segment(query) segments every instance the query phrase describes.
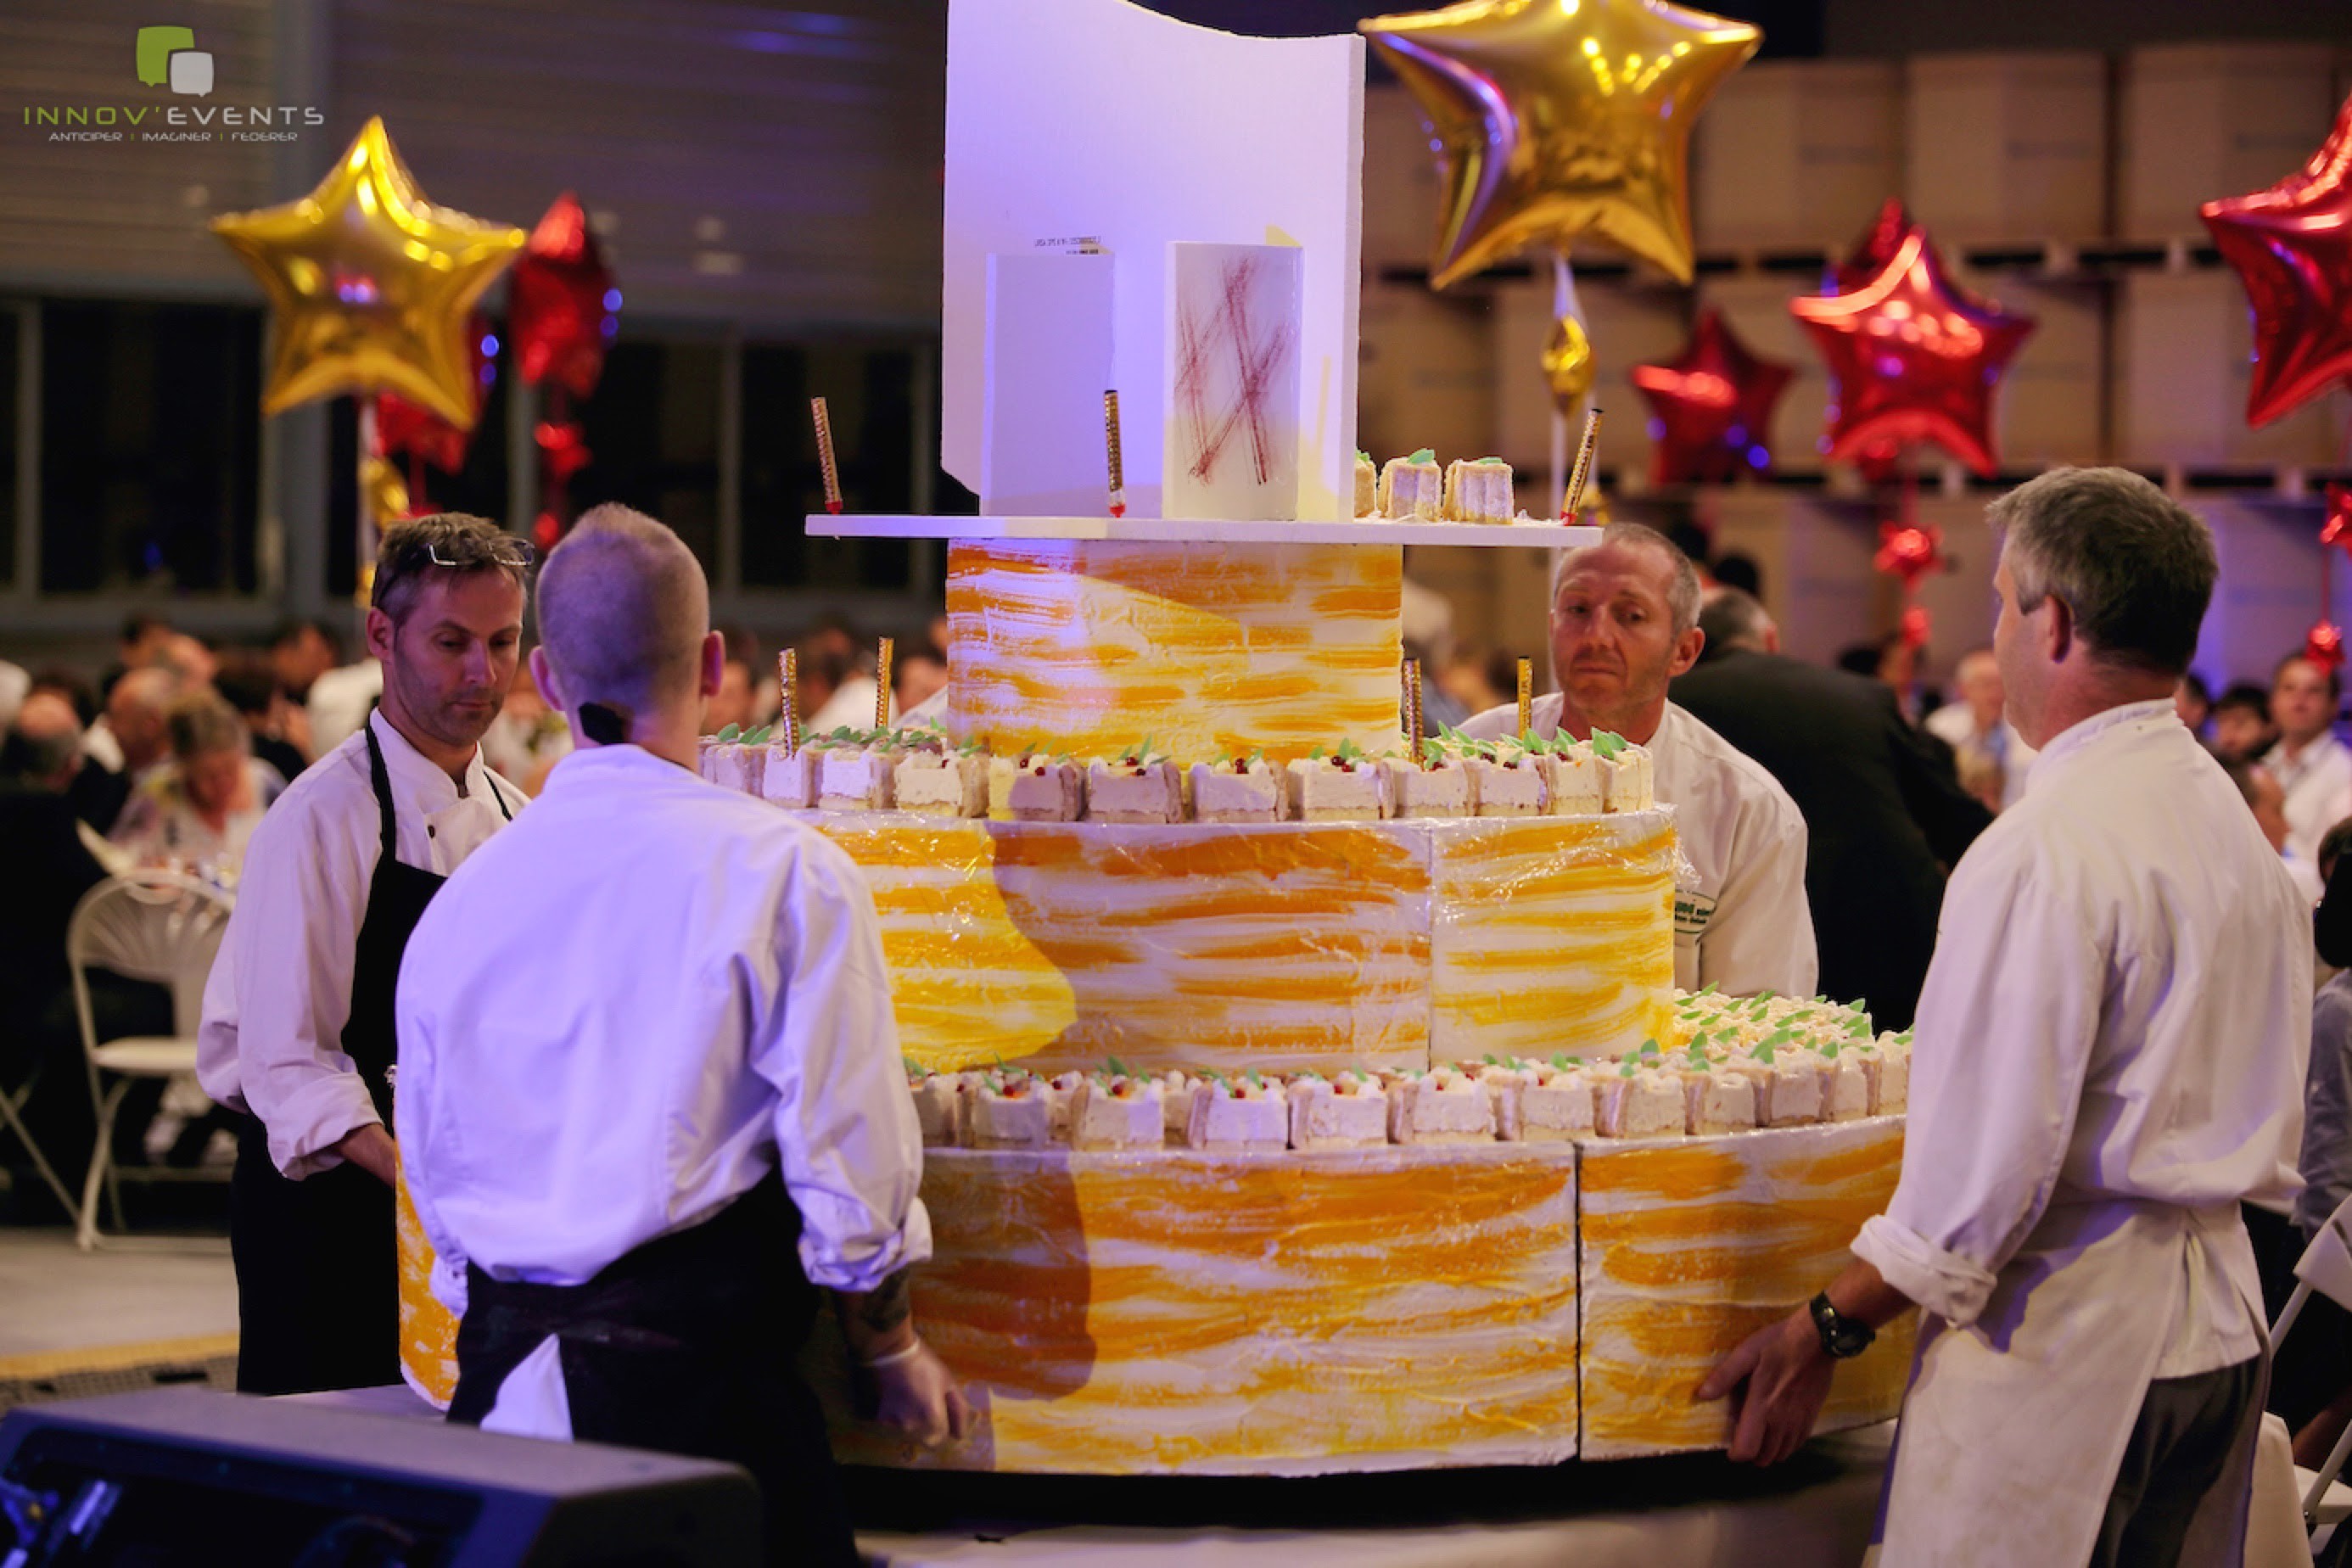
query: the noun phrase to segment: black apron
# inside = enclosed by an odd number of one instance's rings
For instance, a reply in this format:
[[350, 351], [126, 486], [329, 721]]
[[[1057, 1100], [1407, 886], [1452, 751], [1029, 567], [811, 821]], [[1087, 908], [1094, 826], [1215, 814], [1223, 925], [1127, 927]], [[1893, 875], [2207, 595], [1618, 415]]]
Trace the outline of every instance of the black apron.
[[[231, 1243], [239, 1295], [240, 1342], [236, 1388], [250, 1394], [279, 1394], [387, 1384], [400, 1381], [394, 1194], [373, 1174], [349, 1160], [299, 1181], [286, 1179], [270, 1158], [267, 1131], [257, 1117], [243, 1117], [231, 1194]], [[364, 726], [372, 787], [379, 808], [382, 842], [356, 945], [348, 1019], [340, 1037], [388, 1131], [394, 1123], [389, 1072], [397, 1057], [394, 996], [400, 963], [415, 925], [446, 878], [398, 861], [393, 799], [380, 745], [370, 726]], [[489, 790], [506, 819], [512, 816], [495, 784]]]
[[747, 1468], [761, 1487], [769, 1562], [852, 1565], [858, 1562], [818, 1402], [794, 1369], [818, 1300], [797, 1258], [801, 1215], [773, 1173], [708, 1221], [639, 1246], [578, 1287], [499, 1281], [469, 1263], [467, 1307], [457, 1340], [457, 1380], [450, 1420], [477, 1426], [490, 1413], [505, 1378], [551, 1334], [556, 1336], [574, 1438], [723, 1460]]

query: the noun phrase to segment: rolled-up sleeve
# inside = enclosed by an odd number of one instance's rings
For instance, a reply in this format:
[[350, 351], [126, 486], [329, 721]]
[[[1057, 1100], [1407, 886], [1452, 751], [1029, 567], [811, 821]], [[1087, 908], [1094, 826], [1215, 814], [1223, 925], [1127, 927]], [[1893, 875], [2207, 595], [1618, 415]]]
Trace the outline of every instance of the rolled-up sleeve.
[[208, 983], [203, 1040], [207, 1043], [205, 1087], [216, 1098], [238, 1100], [264, 1124], [273, 1163], [297, 1180], [341, 1163], [330, 1148], [352, 1131], [380, 1121], [367, 1087], [339, 1042], [349, 1011], [357, 931], [373, 859], [330, 814], [293, 813], [266, 817], [248, 851], [219, 964], [228, 967]]
[[1981, 1315], [1999, 1273], [2046, 1210], [2069, 1147], [2097, 1022], [2105, 963], [2094, 920], [2061, 890], [2037, 882], [2027, 844], [1963, 861], [1945, 900], [1946, 920], [1920, 1001], [1901, 1180], [1886, 1212], [1864, 1224], [1853, 1252], [1924, 1309], [1961, 1328]]
[[753, 1067], [777, 1089], [776, 1131], [782, 1176], [803, 1217], [800, 1255], [807, 1276], [816, 1285], [848, 1293], [873, 1289], [893, 1272], [927, 1259], [932, 1251], [929, 1217], [918, 1195], [922, 1173], [921, 1135], [905, 1082], [876, 911], [869, 893], [847, 858], [828, 843], [813, 840], [799, 856], [782, 901], [777, 932], [781, 1003], [755, 1042]]

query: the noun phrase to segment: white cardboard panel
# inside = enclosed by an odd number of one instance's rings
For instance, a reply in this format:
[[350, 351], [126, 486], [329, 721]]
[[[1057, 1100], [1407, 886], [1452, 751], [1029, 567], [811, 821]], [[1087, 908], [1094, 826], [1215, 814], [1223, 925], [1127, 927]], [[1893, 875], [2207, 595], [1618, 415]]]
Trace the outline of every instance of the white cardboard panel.
[[2106, 62], [2093, 51], [2043, 53], [1929, 55], [1908, 60], [1904, 196], [1914, 216], [1946, 243], [2090, 239], [2104, 233], [2107, 168]]
[[1164, 501], [1166, 510], [1181, 516], [1248, 520], [1294, 519], [1298, 515], [1298, 365], [1300, 253], [1296, 247], [1174, 243], [1169, 247]]
[[1694, 219], [1700, 248], [1843, 244], [1866, 225], [1901, 181], [1901, 73], [1895, 62], [1876, 60], [1769, 60], [1749, 64], [1727, 80], [1693, 127]]
[[1139, 516], [1161, 512], [1167, 247], [1172, 242], [1297, 245], [1302, 251], [1298, 516], [1338, 519], [1352, 510], [1364, 46], [1360, 37], [1245, 38], [1174, 21], [1122, 0], [955, 0], [950, 14], [943, 242], [942, 464], [975, 489], [980, 468], [987, 256], [1097, 243], [1116, 258], [1112, 384], [1120, 391], [1129, 509]]
[[980, 494], [982, 511], [993, 515], [1055, 515], [1085, 512], [1108, 506], [1108, 473], [1101, 392], [1110, 386], [1114, 264], [1107, 255], [1014, 255], [987, 258], [988, 293]]

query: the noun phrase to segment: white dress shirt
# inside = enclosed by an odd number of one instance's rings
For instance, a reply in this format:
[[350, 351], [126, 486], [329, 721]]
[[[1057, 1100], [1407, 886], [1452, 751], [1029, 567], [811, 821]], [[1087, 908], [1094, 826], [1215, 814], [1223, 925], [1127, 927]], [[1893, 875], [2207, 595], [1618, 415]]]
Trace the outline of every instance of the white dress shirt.
[[2276, 744], [2259, 760], [2284, 791], [2284, 814], [2288, 826], [2288, 848], [2313, 866], [2317, 865], [2319, 845], [2329, 829], [2352, 813], [2352, 751], [2331, 733], [2322, 733], [2291, 759], [2284, 741]]
[[[1656, 799], [1674, 807], [1681, 851], [1694, 874], [1677, 892], [1675, 910], [1675, 984], [1686, 991], [1718, 985], [1726, 994], [1811, 996], [1818, 982], [1818, 955], [1804, 879], [1808, 838], [1806, 825], [1792, 799], [1771, 774], [1692, 714], [1668, 701], [1656, 732], [1645, 744], [1652, 756]], [[1516, 703], [1477, 714], [1460, 728], [1473, 739], [1508, 737], [1517, 728]], [[1534, 699], [1530, 724], [1538, 736], [1557, 735], [1563, 705], [1559, 693]]]
[[[212, 1099], [258, 1117], [267, 1131], [272, 1160], [295, 1180], [341, 1163], [330, 1147], [352, 1131], [382, 1120], [340, 1037], [349, 1016], [357, 939], [381, 847], [381, 817], [371, 783], [365, 737], [355, 731], [286, 789], [264, 817], [247, 851], [235, 908], [205, 988], [198, 1060], [199, 1080]], [[367, 720], [382, 747], [394, 808], [397, 861], [446, 876], [507, 823], [504, 812], [520, 813], [526, 799], [520, 789], [487, 770], [477, 752], [462, 796], [449, 774], [418, 752], [379, 714]]]
[[2309, 910], [2224, 773], [2180, 722], [2168, 699], [2115, 708], [2071, 727], [2042, 751], [2028, 795], [1974, 843], [1953, 872], [1919, 1008], [1902, 1177], [1886, 1213], [1866, 1222], [1853, 1248], [1928, 1314], [1903, 1418], [1885, 1519], [1886, 1562], [2084, 1562], [2148, 1381], [2209, 1372], [2262, 1354], [2261, 1297], [2239, 1201], [2291, 1196], [2299, 1182], [2280, 1153], [2295, 1148], [2310, 1030]]
[[635, 746], [577, 750], [556, 764], [530, 815], [479, 852], [433, 901], [409, 944], [398, 988], [400, 1071], [396, 1121], [408, 1185], [437, 1258], [436, 1293], [459, 1308], [467, 1260], [499, 1279], [579, 1284], [642, 1244], [708, 1218], [778, 1168], [803, 1220], [800, 1259], [814, 1284], [856, 1292], [930, 1255], [929, 1222], [919, 1198], [923, 1151], [900, 1058], [874, 902], [853, 862], [820, 834], [758, 799], [719, 788]]

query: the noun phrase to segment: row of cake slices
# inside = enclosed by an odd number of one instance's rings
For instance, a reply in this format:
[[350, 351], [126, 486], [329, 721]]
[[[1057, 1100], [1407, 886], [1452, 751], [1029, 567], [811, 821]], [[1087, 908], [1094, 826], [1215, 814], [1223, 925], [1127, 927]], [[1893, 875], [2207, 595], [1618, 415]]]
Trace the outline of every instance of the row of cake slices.
[[1718, 1056], [1705, 1049], [1639, 1055], [1613, 1062], [1502, 1060], [1401, 1071], [1139, 1075], [1118, 1067], [1045, 1077], [1014, 1068], [941, 1074], [909, 1067], [909, 1082], [926, 1144], [1000, 1150], [1068, 1146], [1085, 1151], [1177, 1147], [1213, 1152], [1303, 1150], [1418, 1144], [1707, 1135], [1852, 1120], [1902, 1111], [1906, 1106], [1910, 1046], [1906, 1036], [1890, 1035], [1823, 1050], [1769, 1046]]
[[1403, 751], [1376, 756], [1343, 741], [1338, 750], [1277, 765], [1256, 754], [1183, 766], [1146, 741], [1118, 757], [1079, 761], [1038, 751], [993, 756], [974, 743], [957, 744], [935, 728], [877, 731], [836, 731], [790, 750], [761, 731], [747, 738], [721, 733], [702, 742], [699, 769], [709, 781], [793, 808], [903, 811], [947, 816], [1038, 822], [1091, 821], [1119, 824], [1306, 822], [1480, 816], [1591, 816], [1648, 810], [1655, 805], [1652, 759], [1646, 750], [1603, 731], [1588, 741], [1523, 736], [1517, 741], [1475, 742], [1451, 731], [1423, 742], [1423, 763], [1417, 768]]
[[1420, 521], [1445, 521], [1475, 523], [1504, 523], [1536, 521], [1517, 510], [1511, 466], [1498, 458], [1455, 459], [1441, 469], [1431, 448], [1423, 448], [1406, 457], [1393, 458], [1377, 470], [1369, 454], [1358, 451], [1355, 468], [1355, 515], [1360, 519]]

